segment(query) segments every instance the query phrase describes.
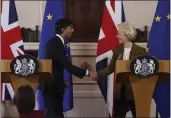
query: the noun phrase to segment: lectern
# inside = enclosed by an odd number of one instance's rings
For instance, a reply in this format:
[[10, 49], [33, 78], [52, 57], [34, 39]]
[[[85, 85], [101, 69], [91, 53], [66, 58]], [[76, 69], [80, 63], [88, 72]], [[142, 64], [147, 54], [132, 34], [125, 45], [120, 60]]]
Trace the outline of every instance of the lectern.
[[133, 92], [134, 99], [135, 101], [136, 113], [136, 117], [150, 117], [150, 111], [152, 98], [154, 89], [156, 84], [160, 83], [161, 82], [169, 82], [170, 70], [169, 66], [170, 64], [169, 60], [160, 60], [158, 61], [159, 65], [159, 69], [157, 73], [154, 75], [148, 78], [141, 78], [137, 76], [132, 73], [131, 72], [130, 67], [131, 61], [127, 60], [129, 61], [122, 60], [118, 60], [117, 59], [115, 68], [116, 78], [116, 83], [118, 83], [131, 84]]
[[23, 85], [28, 85], [32, 87], [35, 92], [36, 88], [36, 84], [39, 83], [47, 83], [51, 81], [52, 77], [51, 78], [52, 68], [52, 61], [50, 60], [40, 60], [38, 61], [39, 65], [38, 72], [35, 74], [31, 76], [26, 77], [22, 77], [12, 74], [10, 68], [10, 64], [12, 60], [2, 60], [1, 63], [1, 82], [4, 83], [11, 83], [13, 87], [14, 91], [16, 91], [18, 87], [22, 86]]

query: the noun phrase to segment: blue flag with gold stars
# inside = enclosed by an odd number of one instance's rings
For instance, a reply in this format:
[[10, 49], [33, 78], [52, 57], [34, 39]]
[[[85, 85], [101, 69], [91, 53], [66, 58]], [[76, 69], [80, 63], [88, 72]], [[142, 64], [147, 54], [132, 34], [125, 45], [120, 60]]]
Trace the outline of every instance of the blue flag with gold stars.
[[[152, 26], [149, 37], [148, 44], [147, 43], [148, 51], [149, 55], [153, 56], [157, 59], [162, 60], [170, 60], [170, 17], [171, 19], [170, 10], [170, 0], [159, 0], [158, 3]], [[154, 92], [153, 97], [156, 103], [158, 111], [159, 111], [161, 118], [169, 118], [170, 116], [170, 80], [168, 77], [168, 82], [164, 83], [160, 83], [156, 85]]]
[[[44, 59], [44, 48], [47, 41], [52, 38], [56, 36], [55, 28], [55, 24], [58, 19], [64, 18], [64, 8], [62, 0], [47, 0], [46, 3], [42, 28], [40, 39], [40, 41], [38, 53], [38, 58], [40, 59]], [[64, 112], [72, 109], [73, 107], [73, 96], [72, 79], [72, 75], [68, 72], [65, 69], [64, 71], [64, 80], [68, 83], [69, 87], [65, 89], [64, 97], [63, 102], [63, 110]], [[38, 88], [36, 91], [36, 96], [38, 104], [39, 111], [40, 110], [44, 110], [44, 104], [42, 94], [40, 90]], [[70, 49], [69, 44], [66, 40], [65, 43], [66, 55], [70, 61], [71, 58], [70, 55]]]

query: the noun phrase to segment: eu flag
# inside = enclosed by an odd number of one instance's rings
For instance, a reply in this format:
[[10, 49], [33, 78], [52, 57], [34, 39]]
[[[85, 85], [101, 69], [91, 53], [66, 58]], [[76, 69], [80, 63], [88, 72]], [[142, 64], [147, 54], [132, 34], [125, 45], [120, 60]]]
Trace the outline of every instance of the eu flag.
[[[44, 49], [45, 45], [49, 39], [50, 39], [56, 36], [55, 28], [55, 24], [58, 19], [64, 18], [64, 8], [62, 0], [47, 0], [45, 9], [43, 22], [41, 35], [40, 38], [40, 42], [38, 54], [38, 58], [40, 59], [44, 59]], [[69, 85], [70, 86], [66, 89], [65, 90], [63, 104], [63, 110], [64, 112], [69, 110], [73, 108], [73, 99], [72, 78], [71, 74], [64, 70], [64, 79]], [[38, 103], [39, 110], [44, 110], [44, 105], [41, 91], [37, 89], [36, 94], [37, 99]], [[69, 44], [67, 41], [65, 43], [66, 55], [70, 61], [71, 58], [70, 57], [70, 51]]]
[[[64, 79], [69, 85], [69, 87], [64, 89], [66, 90], [65, 91], [63, 101], [63, 106], [64, 112], [72, 109], [73, 107], [73, 94], [72, 79], [72, 74], [71, 74], [66, 70], [64, 70]], [[70, 49], [70, 45], [68, 41], [66, 39], [65, 41], [65, 46], [66, 56], [67, 56], [69, 61], [71, 61]]]
[[[170, 10], [170, 0], [159, 0], [158, 3], [152, 26], [152, 28], [149, 36], [148, 45], [147, 43], [148, 51], [149, 55], [153, 56], [157, 59], [162, 60], [170, 60], [170, 17], [171, 19]], [[157, 84], [154, 91], [153, 97], [157, 105], [157, 108], [162, 118], [166, 118], [170, 117], [170, 82], [168, 81], [169, 82]]]

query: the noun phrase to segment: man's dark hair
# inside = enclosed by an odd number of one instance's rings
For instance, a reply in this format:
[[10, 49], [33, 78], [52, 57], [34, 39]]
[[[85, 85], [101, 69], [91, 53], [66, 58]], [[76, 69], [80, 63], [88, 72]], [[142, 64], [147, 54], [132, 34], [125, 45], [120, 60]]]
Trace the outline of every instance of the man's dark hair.
[[34, 91], [30, 86], [26, 85], [24, 86], [22, 86], [18, 88], [16, 93], [15, 94], [14, 98], [13, 99], [14, 103], [17, 107], [18, 110], [20, 114], [23, 114], [28, 113], [33, 111], [35, 106], [35, 95]]
[[71, 20], [64, 18], [57, 20], [55, 27], [56, 33], [57, 34], [61, 34], [62, 32], [62, 28], [65, 28], [69, 26], [74, 25], [74, 24]]

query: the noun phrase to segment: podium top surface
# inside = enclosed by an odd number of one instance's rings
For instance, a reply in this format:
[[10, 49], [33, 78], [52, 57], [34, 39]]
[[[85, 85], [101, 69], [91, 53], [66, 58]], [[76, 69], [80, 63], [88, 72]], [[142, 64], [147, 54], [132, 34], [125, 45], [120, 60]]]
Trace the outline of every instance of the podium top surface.
[[[15, 80], [15, 83], [16, 81], [19, 85], [23, 85], [22, 84], [26, 83], [31, 85], [37, 83], [37, 82], [42, 83], [46, 83], [50, 82], [52, 77], [51, 78], [52, 70], [52, 61], [50, 60], [38, 60], [39, 66], [38, 73], [35, 74], [35, 75], [27, 77], [20, 77], [12, 74], [10, 68], [10, 64], [12, 60], [1, 60], [1, 82], [6, 83], [10, 83]], [[42, 79], [39, 79], [40, 78]]]
[[[38, 72], [45, 72], [52, 73], [52, 61], [48, 59], [43, 59], [45, 60], [38, 60], [39, 66]], [[1, 72], [11, 72], [10, 68], [10, 64], [12, 60], [1, 60]]]
[[[131, 72], [130, 68], [131, 60], [117, 60], [116, 62], [115, 73], [118, 74], [118, 73]], [[170, 73], [170, 60], [158, 60], [159, 65], [159, 69], [158, 72], [165, 73]]]
[[[131, 72], [130, 68], [131, 60], [117, 60], [116, 63], [115, 69], [116, 81], [118, 82], [125, 83], [129, 83], [128, 75], [129, 76], [137, 76], [132, 73]], [[168, 81], [168, 79], [170, 75], [170, 60], [158, 60], [159, 65], [159, 69], [157, 73], [158, 74], [153, 75], [156, 76], [160, 76], [159, 81], [157, 82]]]

